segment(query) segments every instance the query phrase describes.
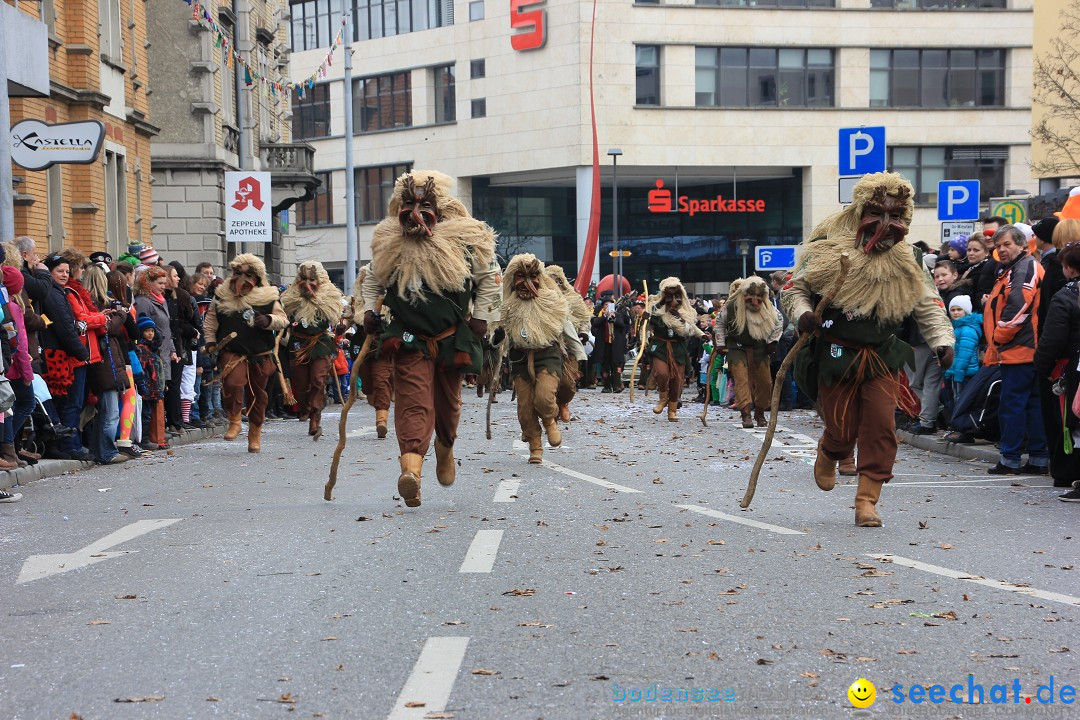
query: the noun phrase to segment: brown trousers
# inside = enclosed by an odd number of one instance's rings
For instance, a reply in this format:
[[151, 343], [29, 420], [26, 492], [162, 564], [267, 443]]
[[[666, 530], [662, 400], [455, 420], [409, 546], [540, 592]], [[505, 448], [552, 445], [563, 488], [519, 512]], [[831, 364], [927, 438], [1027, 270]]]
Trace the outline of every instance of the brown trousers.
[[576, 395], [576, 383], [572, 380], [567, 380], [561, 377], [560, 378], [556, 394], [556, 403], [558, 407], [562, 407], [568, 405]]
[[819, 388], [819, 412], [825, 424], [821, 447], [829, 459], [839, 461], [851, 455], [858, 443], [858, 473], [878, 482], [886, 482], [892, 478], [897, 451], [894, 417], [898, 380], [895, 375], [881, 377], [855, 384], [838, 382], [831, 386], [821, 384]]
[[668, 393], [668, 402], [679, 402], [683, 388], [685, 368], [680, 364], [670, 365], [665, 361], [661, 360], [654, 357], [652, 361], [652, 376], [655, 380], [658, 391]]
[[377, 410], [388, 410], [391, 406], [393, 395], [393, 380], [394, 364], [392, 360], [388, 358], [369, 359], [371, 387], [363, 388], [369, 404]]
[[[269, 379], [277, 369], [271, 355], [263, 355], [244, 358], [222, 379], [222, 402], [227, 414], [235, 417], [241, 415], [244, 407], [245, 389], [252, 394], [252, 403], [247, 413], [250, 424], [261, 426], [264, 422], [268, 399], [266, 388]], [[224, 368], [235, 358], [244, 357], [223, 349], [219, 356], [219, 367]]]
[[424, 456], [429, 448], [433, 432], [443, 445], [452, 446], [456, 440], [461, 411], [461, 392], [462, 372], [456, 369], [436, 368], [434, 361], [425, 358], [422, 352], [398, 352], [393, 358], [393, 379], [395, 395], [394, 422], [400, 454], [415, 453]]
[[558, 413], [558, 406], [556, 402], [556, 396], [559, 385], [559, 378], [541, 369], [536, 375], [535, 383], [524, 377], [516, 376], [514, 380], [517, 403], [517, 412], [520, 426], [526, 438], [541, 437], [541, 423], [555, 419]]
[[733, 364], [729, 363], [729, 369], [735, 383], [735, 395], [736, 407], [740, 410], [749, 410], [751, 403], [759, 410], [764, 411], [770, 408], [772, 391], [772, 381], [769, 362], [758, 363], [737, 362]]
[[305, 363], [292, 363], [291, 368], [291, 378], [292, 388], [299, 407], [299, 414], [309, 416], [313, 414], [317, 417], [325, 406], [326, 402], [325, 384], [329, 374], [333, 358], [314, 358]]

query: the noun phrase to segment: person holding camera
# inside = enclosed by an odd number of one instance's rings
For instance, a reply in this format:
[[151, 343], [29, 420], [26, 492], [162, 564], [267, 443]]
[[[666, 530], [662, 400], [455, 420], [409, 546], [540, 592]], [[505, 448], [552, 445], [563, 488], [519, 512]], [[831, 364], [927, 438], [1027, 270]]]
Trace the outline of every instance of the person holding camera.
[[613, 293], [605, 290], [596, 316], [592, 320], [592, 332], [595, 337], [594, 358], [600, 369], [604, 382], [603, 393], [621, 393], [623, 389], [622, 375], [627, 341], [627, 334], [631, 326], [631, 320], [628, 310], [617, 308]]

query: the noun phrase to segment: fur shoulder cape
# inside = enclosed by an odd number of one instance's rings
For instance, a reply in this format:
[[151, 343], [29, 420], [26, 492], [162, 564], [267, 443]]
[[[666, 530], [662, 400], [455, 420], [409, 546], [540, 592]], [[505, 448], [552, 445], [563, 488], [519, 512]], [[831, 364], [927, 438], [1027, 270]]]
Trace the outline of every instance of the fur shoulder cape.
[[279, 293], [276, 287], [268, 286], [258, 286], [243, 297], [238, 297], [233, 291], [229, 282], [220, 284], [215, 295], [215, 302], [217, 306], [217, 312], [234, 313], [240, 313], [253, 307], [266, 305], [279, 299]]
[[[767, 341], [778, 321], [777, 311], [770, 301], [768, 287], [763, 279], [756, 275], [732, 283], [731, 290], [726, 307], [733, 310], [732, 328], [737, 336], [748, 330], [753, 339], [759, 341]], [[760, 296], [763, 301], [759, 312], [748, 312], [744, 299], [747, 294]]]
[[562, 293], [567, 302], [570, 321], [578, 332], [586, 332], [590, 329], [592, 316], [589, 307], [585, 305], [580, 294], [571, 286], [561, 266], [555, 265], [547, 265], [545, 271], [554, 281]]
[[[543, 349], [562, 342], [562, 332], [568, 313], [566, 300], [551, 277], [545, 272], [543, 264], [532, 254], [520, 254], [511, 259], [504, 273], [503, 302], [500, 325], [506, 333], [507, 339], [514, 347], [525, 349]], [[521, 300], [513, 290], [513, 277], [520, 270], [536, 278], [539, 290], [537, 297], [530, 300]]]
[[[299, 266], [296, 280], [281, 295], [282, 306], [289, 318], [294, 321], [306, 321], [310, 325], [315, 325], [320, 318], [326, 319], [332, 328], [341, 320], [343, 293], [331, 282], [323, 265], [317, 261], [306, 261]], [[319, 284], [315, 298], [309, 299], [300, 292], [298, 284], [305, 270], [309, 273], [313, 270]]]
[[[648, 306], [652, 315], [660, 319], [680, 336], [688, 337], [693, 334], [693, 329], [696, 329], [697, 317], [696, 313], [691, 306], [685, 288], [677, 277], [668, 277], [661, 281], [658, 293], [649, 297]], [[666, 307], [660, 304], [664, 291], [669, 288], [677, 288], [678, 293], [681, 294], [682, 301], [677, 315], [673, 315], [667, 311]]]

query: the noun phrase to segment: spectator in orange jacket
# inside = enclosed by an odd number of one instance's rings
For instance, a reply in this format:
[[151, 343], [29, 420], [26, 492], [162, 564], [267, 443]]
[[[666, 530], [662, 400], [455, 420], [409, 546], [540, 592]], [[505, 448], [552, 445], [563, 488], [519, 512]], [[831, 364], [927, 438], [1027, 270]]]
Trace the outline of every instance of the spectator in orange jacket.
[[[984, 307], [984, 331], [988, 346], [983, 364], [1000, 366], [1002, 383], [999, 410], [999, 421], [1001, 430], [1000, 457], [996, 465], [987, 471], [991, 474], [1044, 474], [1048, 472], [1049, 456], [1036, 385], [1036, 375], [1033, 362], [1037, 342], [1040, 287], [1044, 272], [1042, 266], [1029, 254], [1025, 234], [1013, 225], [1006, 225], [995, 232], [994, 240], [1000, 260], [996, 281]], [[1026, 444], [1029, 459], [1026, 465], [1021, 466], [1021, 454]]]

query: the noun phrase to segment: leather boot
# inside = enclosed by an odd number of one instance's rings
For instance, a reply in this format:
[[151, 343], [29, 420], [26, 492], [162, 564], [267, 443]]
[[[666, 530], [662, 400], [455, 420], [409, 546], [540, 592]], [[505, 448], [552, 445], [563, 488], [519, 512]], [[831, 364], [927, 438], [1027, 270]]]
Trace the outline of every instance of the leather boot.
[[234, 417], [231, 413], [228, 417], [228, 427], [223, 437], [227, 441], [232, 441], [236, 439], [242, 430], [241, 414], [237, 413]]
[[388, 410], [382, 410], [376, 409], [376, 426], [378, 438], [382, 439], [386, 438], [388, 429]]
[[667, 419], [671, 422], [677, 422], [677, 412], [679, 405], [678, 401], [673, 401], [668, 403], [667, 410]]
[[453, 446], [444, 445], [437, 437], [434, 443], [435, 454], [437, 464], [436, 469], [437, 481], [444, 486], [452, 486], [456, 477], [455, 461], [453, 453]]
[[749, 407], [740, 409], [742, 425], [743, 429], [749, 429], [754, 427], [753, 421]]
[[560, 405], [559, 408], [559, 419], [564, 422], [571, 422], [571, 414], [568, 405]]
[[857, 490], [855, 501], [855, 524], [859, 527], [882, 527], [882, 521], [876, 510], [876, 504], [880, 496], [883, 483], [875, 481], [864, 475], [859, 475]]
[[767, 427], [768, 423], [763, 409], [759, 408], [755, 408], [754, 417], [757, 427]]
[[423, 457], [415, 453], [406, 453], [400, 457], [401, 473], [398, 480], [397, 490], [407, 507], [418, 507], [421, 503], [420, 491], [421, 481], [421, 473], [423, 462]]
[[854, 455], [854, 451], [841, 461], [840, 460], [838, 470], [840, 475], [845, 476], [856, 476], [858, 473]]
[[549, 445], [553, 448], [560, 446], [562, 440], [561, 431], [555, 419], [551, 418], [543, 421], [544, 428], [548, 439]]
[[542, 438], [538, 436], [528, 438], [530, 453], [528, 462], [531, 464], [538, 464], [542, 463]]
[[261, 452], [261, 434], [262, 426], [253, 424], [249, 422], [248, 435], [248, 453], [257, 453]]
[[653, 409], [654, 414], [661, 414], [668, 405], [668, 392], [666, 391], [659, 392], [659, 396], [657, 404]]
[[24, 467], [28, 464], [16, 455], [14, 443], [2, 443], [0, 446], [0, 456], [5, 462], [14, 463], [14, 467]]
[[834, 488], [836, 480], [836, 462], [826, 456], [822, 447], [822, 442], [819, 440], [814, 468], [814, 475], [817, 486], [824, 491], [829, 491]]
[[309, 427], [308, 434], [313, 437], [314, 440], [318, 440], [322, 436], [321, 421], [321, 412], [313, 411], [309, 416]]

